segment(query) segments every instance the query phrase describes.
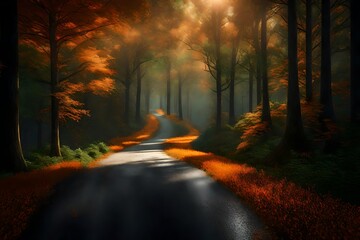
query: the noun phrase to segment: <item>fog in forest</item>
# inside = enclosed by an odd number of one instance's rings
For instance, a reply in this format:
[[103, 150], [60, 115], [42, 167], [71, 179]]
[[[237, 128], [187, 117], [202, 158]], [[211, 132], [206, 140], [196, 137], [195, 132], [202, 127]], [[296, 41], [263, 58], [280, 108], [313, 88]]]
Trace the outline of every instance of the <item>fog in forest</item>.
[[[201, 130], [216, 125], [217, 92], [221, 91], [221, 125], [232, 125], [245, 113], [255, 110], [261, 103], [261, 75], [259, 63], [262, 1], [201, 0], [153, 1], [149, 0], [121, 1], [52, 1], [23, 1], [19, 3], [20, 59], [20, 120], [23, 148], [27, 151], [48, 145], [50, 141], [51, 125], [51, 97], [55, 94], [60, 103], [60, 134], [61, 144], [79, 147], [98, 140], [105, 141], [114, 137], [128, 134], [148, 114], [160, 108], [169, 114], [180, 115]], [[267, 52], [269, 99], [271, 103], [286, 103], [287, 76], [287, 37], [286, 6], [275, 2], [267, 2]], [[337, 120], [347, 119], [350, 109], [347, 88], [349, 84], [349, 46], [348, 9], [334, 0], [332, 19], [332, 66], [334, 105]], [[313, 99], [319, 99], [320, 77], [320, 1], [314, 1], [312, 22], [313, 28], [312, 69]], [[298, 1], [298, 65], [301, 98], [305, 98], [305, 82], [306, 72], [305, 3]], [[57, 48], [57, 55], [52, 57], [51, 42], [48, 31], [51, 24], [47, 17], [47, 9], [55, 10], [57, 29], [54, 41]], [[56, 72], [59, 83], [54, 92], [51, 82], [52, 71]], [[51, 70], [53, 59], [57, 59], [56, 70]], [[220, 86], [216, 85], [218, 77]]]

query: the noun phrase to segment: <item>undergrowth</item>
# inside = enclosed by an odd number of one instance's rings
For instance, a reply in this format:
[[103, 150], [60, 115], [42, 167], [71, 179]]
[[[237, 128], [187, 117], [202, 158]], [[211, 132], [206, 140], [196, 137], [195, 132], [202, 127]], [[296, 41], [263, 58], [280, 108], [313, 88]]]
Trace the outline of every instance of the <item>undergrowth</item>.
[[[277, 179], [268, 175], [270, 167], [265, 171], [255, 169], [247, 164], [240, 163], [214, 154], [191, 149], [191, 143], [197, 136], [188, 135], [166, 140], [166, 153], [173, 157], [187, 162], [206, 171], [211, 176], [228, 187], [242, 199], [249, 203], [252, 207], [276, 233], [275, 238], [286, 239], [359, 239], [360, 235], [359, 228], [359, 218], [360, 208], [327, 195], [319, 195], [310, 189], [301, 187], [286, 179]], [[296, 171], [300, 174], [308, 171], [308, 165], [315, 164], [312, 168], [314, 177], [323, 178], [326, 174], [331, 180], [334, 174], [326, 168], [337, 169], [336, 165], [327, 159], [327, 164], [317, 159], [310, 161], [305, 156], [293, 153], [291, 164], [272, 169], [284, 174]], [[276, 145], [277, 138], [267, 133], [255, 135], [257, 150], [261, 150], [258, 156], [252, 156], [260, 158], [266, 155], [272, 144]], [[242, 149], [241, 153], [254, 151], [254, 145], [250, 145], [246, 148]], [[353, 196], [360, 188], [353, 188]], [[302, 176], [303, 180], [307, 181], [308, 177]], [[333, 158], [334, 163], [340, 160]], [[264, 134], [269, 136], [263, 138]]]
[[342, 126], [338, 123], [337, 143], [332, 152], [326, 152], [325, 149], [326, 136], [318, 130], [319, 126], [315, 124], [314, 113], [308, 113], [307, 108], [312, 109], [308, 106], [305, 106], [304, 120], [306, 135], [312, 147], [311, 152], [302, 154], [300, 153], [291, 152], [286, 162], [274, 166], [267, 163], [267, 158], [281, 142], [285, 120], [285, 105], [281, 104], [271, 104], [273, 125], [271, 129], [262, 123], [260, 119], [261, 113], [260, 109], [252, 113], [245, 113], [233, 128], [229, 127], [217, 131], [212, 128], [208, 129], [199, 136], [199, 138], [192, 143], [193, 148], [201, 151], [210, 152], [236, 160], [238, 162], [248, 164], [278, 179], [285, 179], [323, 195], [329, 195], [343, 200], [352, 204], [360, 205], [360, 150], [358, 147], [360, 144], [359, 127], [355, 126]]
[[108, 152], [109, 152], [109, 148], [103, 141], [98, 143], [91, 144], [84, 149], [79, 148], [74, 150], [69, 147], [65, 145], [61, 146], [61, 157], [51, 157], [46, 154], [49, 152], [49, 147], [33, 152], [26, 156], [27, 166], [29, 170], [39, 169], [53, 165], [58, 163], [70, 161], [76, 161], [80, 162], [84, 166], [86, 166], [95, 159]]

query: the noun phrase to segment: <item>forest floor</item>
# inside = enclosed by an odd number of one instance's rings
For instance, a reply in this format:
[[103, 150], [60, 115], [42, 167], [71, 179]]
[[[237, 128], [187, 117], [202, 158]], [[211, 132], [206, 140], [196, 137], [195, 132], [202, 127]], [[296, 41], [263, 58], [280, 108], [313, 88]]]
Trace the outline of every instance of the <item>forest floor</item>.
[[[80, 161], [66, 161], [54, 164], [50, 166], [24, 173], [20, 173], [13, 176], [3, 177], [0, 181], [0, 240], [17, 239], [28, 225], [30, 216], [40, 208], [47, 200], [50, 195], [54, 193], [54, 188], [58, 183], [75, 174], [83, 171], [96, 165], [96, 162], [112, 154], [108, 153], [98, 158], [94, 161], [85, 166]], [[158, 128], [158, 120], [153, 116], [149, 116], [145, 127], [139, 131], [127, 137], [118, 138], [110, 141], [111, 145], [110, 148], [114, 151], [119, 151], [130, 145], [136, 144], [140, 141], [151, 138]]]
[[99, 167], [74, 176], [61, 183], [55, 190], [55, 194], [49, 199], [49, 203], [38, 212], [24, 236], [25, 239], [48, 239], [55, 235], [59, 239], [69, 238], [90, 239], [220, 239], [270, 239], [265, 226], [259, 218], [229, 190], [211, 178], [202, 171], [188, 164], [170, 157], [163, 152], [163, 142], [167, 139], [178, 135], [181, 129], [170, 120], [163, 116], [159, 116], [160, 128], [155, 137], [117, 153], [111, 155], [97, 163]]
[[[95, 236], [102, 237], [110, 237], [109, 233], [114, 229], [116, 236], [142, 238], [145, 234], [160, 237], [173, 237], [172, 233], [176, 232], [181, 237], [188, 239], [192, 237], [214, 239], [220, 234], [221, 238], [236, 239], [246, 236], [256, 239], [283, 238], [296, 239], [360, 239], [360, 207], [343, 202], [330, 196], [323, 196], [286, 180], [271, 177], [262, 171], [249, 166], [212, 153], [197, 151], [192, 148], [192, 142], [199, 137], [199, 132], [190, 125], [171, 116], [166, 116], [174, 123], [173, 132], [169, 131], [164, 135], [159, 131], [156, 142], [150, 141], [128, 148], [124, 151], [111, 155], [89, 164], [90, 171], [85, 171], [80, 162], [66, 162], [43, 169], [10, 177], [0, 180], [0, 188], [4, 191], [0, 192], [0, 239], [17, 239], [30, 222], [32, 226], [25, 236], [32, 238], [41, 232], [45, 235], [59, 231], [58, 226], [62, 229], [57, 236], [76, 238]], [[131, 137], [113, 140], [111, 148], [115, 151], [121, 150], [125, 147], [136, 144], [155, 133], [159, 125], [153, 117], [144, 129]], [[205, 175], [202, 171], [198, 172], [189, 166], [165, 155], [159, 148], [165, 139], [165, 152], [172, 157], [185, 161], [200, 169], [225, 186], [245, 201], [245, 205], [224, 188]], [[72, 227], [80, 228], [79, 235], [61, 235], [67, 232], [74, 232]], [[263, 220], [258, 219], [247, 206], [253, 209]], [[174, 216], [178, 214], [184, 221], [175, 221]], [[29, 216], [39, 209], [38, 213], [30, 221]], [[144, 228], [143, 233], [137, 229], [138, 223]], [[116, 222], [126, 226], [128, 230], [122, 229]], [[59, 218], [53, 218], [50, 214], [59, 214]], [[120, 206], [115, 208], [103, 206]], [[141, 188], [145, 191], [135, 191]], [[111, 191], [106, 190], [110, 185]]]
[[[182, 137], [172, 138], [167, 140], [166, 153], [175, 158], [180, 159], [202, 169], [215, 179], [222, 183], [244, 200], [254, 209], [256, 213], [264, 219], [266, 224], [274, 229], [277, 233], [279, 238], [292, 239], [360, 239], [360, 207], [337, 199], [329, 195], [320, 195], [313, 191], [283, 179], [272, 177], [261, 170], [212, 153], [199, 151], [193, 149], [193, 144], [194, 140], [199, 139], [199, 133], [187, 123], [179, 121], [177, 123], [189, 129], [188, 134]], [[218, 145], [223, 145], [227, 135], [213, 138]], [[217, 149], [216, 143], [214, 144], [212, 150]], [[209, 141], [209, 136], [202, 136]]]

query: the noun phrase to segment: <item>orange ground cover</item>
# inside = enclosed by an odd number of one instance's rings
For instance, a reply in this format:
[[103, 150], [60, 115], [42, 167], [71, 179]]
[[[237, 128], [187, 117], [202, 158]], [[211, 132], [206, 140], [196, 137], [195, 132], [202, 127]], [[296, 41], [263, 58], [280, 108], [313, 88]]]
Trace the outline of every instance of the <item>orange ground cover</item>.
[[[75, 161], [73, 162], [62, 162], [43, 169], [25, 173], [21, 173], [0, 180], [0, 240], [17, 239], [25, 228], [28, 222], [29, 218], [49, 195], [55, 184], [77, 171], [84, 169], [80, 162]], [[113, 151], [120, 150], [127, 146], [136, 144], [151, 137], [156, 132], [159, 124], [157, 119], [152, 115], [148, 117], [146, 126], [141, 130], [128, 137], [114, 139], [112, 149]], [[90, 168], [96, 166], [96, 162], [108, 156], [110, 153], [104, 155], [95, 161], [89, 164]]]
[[15, 239], [19, 237], [21, 233], [26, 227], [29, 217], [49, 195], [54, 185], [71, 174], [82, 169], [82, 166], [80, 162], [62, 162], [46, 168], [26, 173], [22, 173], [0, 180], [0, 230], [0, 239], [4, 240], [11, 239]]
[[122, 150], [126, 147], [138, 144], [143, 141], [148, 139], [152, 137], [157, 130], [159, 126], [159, 122], [155, 116], [151, 115], [149, 115], [147, 119], [147, 122], [144, 128], [137, 132], [129, 136], [123, 137], [113, 138], [115, 139], [110, 140], [110, 149], [113, 151], [117, 152]]
[[170, 139], [166, 142], [167, 148], [166, 153], [175, 158], [186, 161], [195, 166], [204, 170], [214, 178], [225, 185], [251, 205], [256, 212], [264, 219], [267, 224], [275, 229], [279, 234], [291, 239], [360, 239], [360, 207], [351, 205], [332, 198], [330, 196], [322, 197], [311, 191], [302, 188], [290, 182], [283, 180], [276, 180], [255, 169], [244, 164], [235, 163], [228, 159], [213, 154], [196, 151], [191, 149], [190, 143], [197, 136], [193, 135], [185, 135], [187, 136]]

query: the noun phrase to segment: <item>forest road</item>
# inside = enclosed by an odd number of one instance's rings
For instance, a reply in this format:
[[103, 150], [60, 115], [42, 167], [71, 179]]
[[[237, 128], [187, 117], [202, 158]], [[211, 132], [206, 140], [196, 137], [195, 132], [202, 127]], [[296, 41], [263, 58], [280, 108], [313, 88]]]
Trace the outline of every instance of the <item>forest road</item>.
[[231, 192], [208, 176], [202, 171], [191, 166], [184, 162], [171, 158], [163, 152], [162, 140], [174, 136], [173, 123], [165, 117], [157, 116], [160, 122], [160, 129], [154, 138], [110, 156], [101, 162], [101, 167], [79, 173], [67, 179], [56, 186], [54, 193], [49, 200], [38, 212], [33, 218], [22, 239], [34, 239], [39, 240], [46, 239], [102, 239], [106, 240], [111, 239], [138, 240], [147, 239], [183, 239], [203, 239], [207, 240], [216, 239], [265, 239], [264, 225], [258, 217]]

